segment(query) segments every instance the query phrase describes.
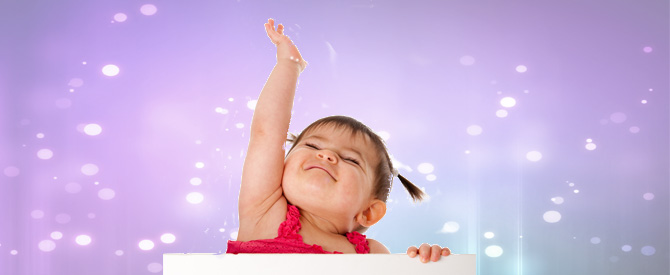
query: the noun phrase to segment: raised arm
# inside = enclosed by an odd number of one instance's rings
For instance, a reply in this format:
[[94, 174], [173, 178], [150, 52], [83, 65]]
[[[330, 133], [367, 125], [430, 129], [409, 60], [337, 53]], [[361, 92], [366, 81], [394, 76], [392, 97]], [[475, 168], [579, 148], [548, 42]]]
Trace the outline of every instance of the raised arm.
[[240, 226], [238, 240], [243, 240], [251, 237], [258, 222], [282, 196], [281, 182], [282, 178], [284, 161], [284, 150], [283, 146], [286, 140], [297, 81], [299, 74], [303, 71], [307, 64], [302, 58], [297, 48], [287, 36], [283, 34], [283, 25], [279, 24], [275, 31], [274, 19], [269, 19], [265, 27], [268, 36], [277, 48], [277, 62], [259, 96], [252, 120], [249, 145], [243, 168], [242, 178], [239, 199], [239, 214]]

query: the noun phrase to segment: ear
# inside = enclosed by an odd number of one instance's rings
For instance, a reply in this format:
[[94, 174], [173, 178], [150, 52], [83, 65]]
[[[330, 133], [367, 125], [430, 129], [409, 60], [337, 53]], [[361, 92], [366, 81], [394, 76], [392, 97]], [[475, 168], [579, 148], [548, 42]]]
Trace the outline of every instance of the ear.
[[371, 201], [367, 208], [361, 212], [356, 216], [356, 221], [361, 225], [365, 227], [369, 227], [373, 225], [383, 218], [386, 212], [386, 203], [377, 199], [373, 199], [375, 200]]

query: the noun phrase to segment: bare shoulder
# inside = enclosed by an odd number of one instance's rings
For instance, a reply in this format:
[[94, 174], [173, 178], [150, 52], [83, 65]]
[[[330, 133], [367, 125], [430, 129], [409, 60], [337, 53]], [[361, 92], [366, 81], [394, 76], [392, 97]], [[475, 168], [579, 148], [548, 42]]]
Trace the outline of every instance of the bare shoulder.
[[390, 254], [390, 252], [387, 247], [380, 242], [376, 240], [372, 239], [367, 239], [369, 248], [370, 248], [370, 253], [381, 254]]

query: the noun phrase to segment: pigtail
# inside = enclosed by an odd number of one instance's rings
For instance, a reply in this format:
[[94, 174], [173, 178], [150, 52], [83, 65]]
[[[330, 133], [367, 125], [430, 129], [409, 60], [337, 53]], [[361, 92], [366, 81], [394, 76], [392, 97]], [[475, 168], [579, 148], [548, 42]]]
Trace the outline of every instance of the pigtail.
[[425, 193], [419, 188], [407, 179], [401, 175], [399, 173], [397, 176], [400, 180], [403, 185], [409, 193], [413, 200], [414, 201], [420, 201], [422, 200]]

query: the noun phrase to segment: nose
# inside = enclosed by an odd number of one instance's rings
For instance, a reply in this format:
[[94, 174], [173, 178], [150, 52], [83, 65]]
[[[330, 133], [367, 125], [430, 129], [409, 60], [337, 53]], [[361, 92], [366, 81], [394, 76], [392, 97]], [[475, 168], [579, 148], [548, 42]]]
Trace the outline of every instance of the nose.
[[319, 150], [317, 153], [317, 157], [331, 163], [337, 163], [337, 158], [334, 153], [328, 150]]

